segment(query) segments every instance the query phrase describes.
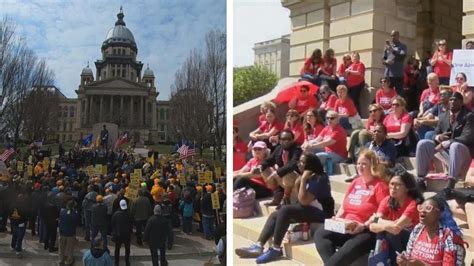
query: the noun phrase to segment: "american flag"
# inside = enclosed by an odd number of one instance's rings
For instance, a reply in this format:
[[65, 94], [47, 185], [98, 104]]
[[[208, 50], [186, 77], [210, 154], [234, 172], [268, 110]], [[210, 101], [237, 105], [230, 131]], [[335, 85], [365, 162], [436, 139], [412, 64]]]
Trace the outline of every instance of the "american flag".
[[8, 160], [8, 159], [11, 155], [15, 153], [15, 150], [12, 148], [8, 148], [10, 149], [6, 149], [2, 154], [1, 156], [0, 154], [0, 160], [4, 162], [4, 161]]
[[180, 155], [179, 159], [183, 159], [188, 157], [190, 156], [194, 156], [195, 154], [195, 150], [194, 148], [190, 148], [186, 145], [183, 144], [177, 151]]
[[123, 144], [127, 143], [128, 141], [128, 134], [126, 131], [122, 136], [118, 138], [114, 146], [115, 151], [116, 150]]

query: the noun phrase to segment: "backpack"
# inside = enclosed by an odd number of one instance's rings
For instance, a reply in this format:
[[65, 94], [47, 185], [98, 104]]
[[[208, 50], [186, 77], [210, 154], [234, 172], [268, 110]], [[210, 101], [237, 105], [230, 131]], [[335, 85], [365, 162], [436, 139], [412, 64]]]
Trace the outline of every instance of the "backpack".
[[233, 218], [247, 218], [253, 216], [255, 204], [256, 196], [255, 190], [251, 188], [244, 188], [246, 187], [235, 190], [233, 193]]

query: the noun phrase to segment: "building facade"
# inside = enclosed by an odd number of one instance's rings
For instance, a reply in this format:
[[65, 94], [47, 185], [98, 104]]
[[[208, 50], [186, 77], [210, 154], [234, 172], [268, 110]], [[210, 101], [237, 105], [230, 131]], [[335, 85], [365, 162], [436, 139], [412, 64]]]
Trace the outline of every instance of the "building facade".
[[114, 26], [109, 30], [101, 47], [102, 58], [95, 61], [96, 73], [87, 65], [80, 74], [80, 84], [76, 91], [77, 99], [64, 98], [61, 102], [61, 107], [64, 112], [57, 134], [60, 141], [78, 140], [92, 132], [94, 125], [102, 123], [110, 123], [118, 125], [119, 134], [126, 131], [139, 143], [154, 143], [170, 141], [168, 131], [167, 122], [165, 118], [159, 120], [161, 109], [166, 109], [167, 101], [157, 101], [158, 91], [155, 85], [155, 77], [153, 71], [148, 67], [143, 71], [143, 63], [137, 60], [138, 49], [133, 34], [126, 26], [122, 9], [121, 8]]
[[279, 78], [289, 77], [289, 70], [290, 48], [290, 40], [289, 35], [285, 35], [280, 38], [270, 40], [257, 43], [254, 44], [255, 65], [261, 65], [265, 67], [277, 75], [278, 79]]
[[446, 38], [449, 48], [460, 49], [469, 39], [474, 40], [474, 0], [468, 0], [316, 0], [281, 0], [282, 5], [290, 10], [292, 29], [290, 36], [290, 61], [289, 68], [290, 76], [298, 76], [300, 70], [306, 57], [309, 57], [313, 50], [317, 48], [324, 50], [334, 48], [339, 63], [343, 55], [350, 52], [359, 52], [360, 56], [366, 67], [366, 82], [371, 86], [376, 86], [383, 73], [382, 59], [385, 39], [389, 39], [391, 30], [396, 30], [400, 32], [401, 41], [407, 45], [409, 55], [414, 55], [418, 58], [423, 58], [425, 54], [432, 53], [434, 40]]

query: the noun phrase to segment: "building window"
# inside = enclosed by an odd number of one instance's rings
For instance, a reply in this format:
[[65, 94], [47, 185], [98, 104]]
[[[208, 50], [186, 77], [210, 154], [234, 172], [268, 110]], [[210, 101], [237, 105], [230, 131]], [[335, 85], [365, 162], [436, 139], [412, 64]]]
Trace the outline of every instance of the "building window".
[[125, 77], [126, 73], [125, 74], [125, 69], [122, 69], [122, 77]]
[[112, 77], [116, 76], [115, 75], [115, 69], [112, 69]]
[[160, 126], [160, 131], [164, 132], [165, 130], [165, 126], [166, 125], [162, 124]]
[[116, 49], [113, 49], [113, 53], [114, 55], [118, 52], [117, 51]]
[[62, 141], [65, 141], [66, 139], [66, 135], [64, 133], [62, 136]]
[[70, 106], [69, 111], [69, 113], [70, 117], [74, 117], [75, 115], [75, 110], [74, 106]]
[[67, 125], [67, 124], [65, 121], [63, 124], [63, 131], [66, 131]]
[[166, 109], [166, 120], [169, 120], [169, 109]]
[[64, 112], [63, 117], [68, 117], [68, 107], [66, 106], [64, 106]]
[[164, 109], [160, 109], [160, 120], [164, 120], [165, 118], [165, 110]]
[[73, 140], [72, 139], [72, 134], [68, 134], [70, 135], [67, 137], [69, 137], [69, 141]]

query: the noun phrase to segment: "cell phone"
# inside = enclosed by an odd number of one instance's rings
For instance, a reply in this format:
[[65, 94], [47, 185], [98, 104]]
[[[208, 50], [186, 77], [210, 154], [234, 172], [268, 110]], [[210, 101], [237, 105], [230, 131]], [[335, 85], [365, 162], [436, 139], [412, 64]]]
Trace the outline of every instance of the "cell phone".
[[389, 45], [390, 45], [390, 41], [388, 40], [386, 40], [386, 44]]

